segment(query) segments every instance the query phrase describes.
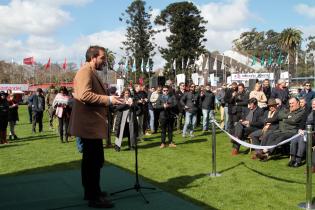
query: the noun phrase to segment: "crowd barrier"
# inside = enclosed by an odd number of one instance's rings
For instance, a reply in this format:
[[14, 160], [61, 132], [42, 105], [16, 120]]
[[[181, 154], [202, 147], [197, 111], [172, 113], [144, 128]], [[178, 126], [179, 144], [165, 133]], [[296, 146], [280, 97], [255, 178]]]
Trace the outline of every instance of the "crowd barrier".
[[[238, 143], [246, 147], [256, 149], [269, 149], [274, 148], [287, 143], [295, 139], [300, 138], [304, 141], [304, 136], [300, 134], [297, 134], [288, 139], [285, 140], [275, 145], [267, 146], [262, 146], [250, 144], [239, 139], [235, 137], [229, 133], [225, 130], [221, 128], [219, 124], [214, 120], [211, 121], [212, 127], [212, 173], [208, 174], [212, 177], [218, 177], [222, 175], [216, 172], [216, 127], [217, 127], [232, 139]], [[298, 203], [298, 207], [305, 209], [315, 209], [315, 204], [313, 204], [312, 195], [312, 137], [313, 133], [312, 129], [312, 125], [307, 125], [306, 131], [304, 135], [306, 134], [306, 201], [299, 204]]]

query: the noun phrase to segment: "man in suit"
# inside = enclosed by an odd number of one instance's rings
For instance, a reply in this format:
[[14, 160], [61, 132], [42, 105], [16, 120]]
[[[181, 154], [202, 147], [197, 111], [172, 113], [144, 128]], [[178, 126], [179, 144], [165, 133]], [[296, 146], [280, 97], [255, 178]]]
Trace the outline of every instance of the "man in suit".
[[96, 208], [109, 208], [114, 207], [112, 203], [106, 199], [106, 193], [101, 191], [100, 182], [100, 170], [104, 162], [104, 154], [102, 140], [104, 138], [108, 138], [108, 110], [110, 104], [120, 104], [124, 102], [117, 96], [106, 96], [107, 91], [96, 72], [102, 70], [106, 59], [105, 48], [98, 46], [90, 46], [86, 53], [86, 63], [77, 73], [74, 79], [74, 101], [73, 108], [70, 119], [69, 130], [70, 134], [81, 138], [83, 145], [83, 153], [81, 169], [82, 183], [84, 190], [84, 199], [89, 201], [89, 206]]
[[36, 125], [38, 122], [39, 128], [39, 132], [42, 132], [43, 128], [43, 121], [42, 123], [43, 117], [43, 113], [45, 109], [45, 99], [43, 95], [43, 90], [40, 88], [38, 88], [35, 95], [32, 97], [31, 102], [33, 118], [32, 121], [32, 132], [35, 133], [36, 131]]
[[[262, 119], [264, 114], [264, 111], [260, 108], [257, 106], [258, 102], [256, 98], [252, 98], [248, 100], [248, 109], [245, 110], [243, 114], [241, 119], [236, 123], [235, 128], [234, 136], [238, 138], [239, 139], [243, 139], [247, 137], [248, 137], [248, 135], [256, 130], [260, 129], [263, 127], [264, 123]], [[240, 147], [240, 144], [237, 143], [233, 141], [233, 143], [232, 156], [237, 155]]]

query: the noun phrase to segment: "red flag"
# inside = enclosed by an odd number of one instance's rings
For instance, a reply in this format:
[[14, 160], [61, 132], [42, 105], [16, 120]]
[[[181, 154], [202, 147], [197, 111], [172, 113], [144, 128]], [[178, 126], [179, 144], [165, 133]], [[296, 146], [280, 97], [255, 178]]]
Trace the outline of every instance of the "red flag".
[[62, 67], [65, 71], [67, 67], [67, 64], [66, 57], [62, 66]]
[[46, 71], [49, 67], [50, 69], [51, 63], [50, 57], [46, 65], [45, 64], [45, 69]]
[[27, 65], [33, 65], [35, 62], [34, 57], [27, 57], [29, 58], [24, 58], [23, 61], [24, 64]]

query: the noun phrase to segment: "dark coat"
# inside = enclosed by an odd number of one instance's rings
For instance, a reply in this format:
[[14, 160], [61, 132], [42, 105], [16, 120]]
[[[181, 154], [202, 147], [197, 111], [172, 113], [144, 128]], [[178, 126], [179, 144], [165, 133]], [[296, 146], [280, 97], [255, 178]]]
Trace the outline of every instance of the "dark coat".
[[271, 96], [270, 97], [275, 99], [278, 98], [281, 100], [283, 105], [286, 106], [288, 102], [289, 98], [289, 92], [287, 88], [283, 89], [277, 88], [273, 88], [271, 94]]
[[298, 96], [301, 97], [305, 98], [306, 101], [308, 106], [310, 107], [311, 105], [312, 98], [313, 100], [315, 97], [315, 92], [312, 90], [308, 91], [308, 93], [305, 89], [303, 90], [302, 90]]
[[271, 96], [271, 87], [270, 86], [268, 87], [262, 87], [262, 89], [267, 99], [268, 100]]
[[[129, 128], [129, 132], [124, 132], [124, 136], [122, 137], [130, 137], [130, 141], [134, 143], [135, 142], [138, 135], [138, 126], [136, 118], [134, 114], [139, 108], [137, 105], [130, 106], [126, 104], [122, 104], [120, 105], [114, 106], [114, 108], [116, 112], [116, 118], [114, 132], [116, 137], [119, 137], [122, 120], [123, 113], [124, 111], [129, 109], [129, 115], [128, 113], [129, 120], [129, 124], [128, 122]], [[125, 122], [124, 122], [126, 127], [126, 125], [128, 124]], [[126, 129], [125, 127], [125, 131], [126, 131]]]
[[[253, 113], [253, 117], [252, 120], [249, 125], [250, 125], [250, 127], [254, 128], [259, 129], [263, 128], [264, 124], [263, 117], [264, 119], [264, 113], [263, 109], [262, 109], [258, 107], [257, 107]], [[248, 114], [250, 111], [250, 109], [248, 108], [246, 108], [243, 113], [242, 117], [243, 121], [244, 119], [245, 121]]]
[[4, 119], [8, 119], [9, 109], [9, 104], [7, 100], [6, 99], [2, 100], [0, 98], [0, 118]]
[[278, 119], [280, 120], [279, 125], [279, 130], [283, 132], [287, 132], [289, 133], [296, 134], [299, 129], [301, 128], [301, 124], [305, 118], [305, 111], [302, 109], [300, 108], [290, 113], [288, 109], [284, 109], [279, 112]]
[[269, 110], [265, 111], [264, 116], [264, 123], [267, 124], [265, 123], [270, 123], [269, 131], [270, 130], [275, 130], [279, 128], [279, 120], [278, 115], [280, 110], [278, 109], [277, 109], [274, 114], [273, 117], [269, 118], [268, 119], [268, 114]]
[[209, 91], [205, 91], [203, 96], [200, 96], [200, 100], [201, 108], [204, 109], [214, 110], [215, 108], [215, 96], [213, 92]]
[[199, 94], [197, 92], [191, 93], [193, 92], [185, 92], [180, 101], [180, 103], [183, 107], [187, 106], [188, 107], [185, 111], [192, 113], [196, 113], [198, 112], [199, 102]]
[[[160, 119], [167, 119], [174, 118], [177, 112], [177, 102], [176, 97], [168, 95], [166, 98], [162, 93], [157, 100], [156, 105], [156, 107], [159, 111], [160, 115], [159, 114]], [[170, 105], [170, 107], [168, 108], [164, 108], [164, 104], [166, 103]]]
[[178, 111], [178, 112], [182, 113], [184, 110], [184, 106], [182, 106], [180, 102], [182, 97], [183, 97], [183, 96], [185, 92], [180, 91], [182, 90], [177, 90], [179, 91], [176, 91], [175, 96], [177, 101]]
[[136, 113], [138, 117], [139, 116], [144, 114], [145, 106], [147, 106], [147, 105], [146, 101], [145, 103], [140, 103], [139, 100], [144, 99], [148, 98], [147, 97], [147, 93], [143, 91], [138, 91], [140, 92], [136, 92], [135, 91], [134, 96], [133, 98], [139, 108]]
[[45, 109], [45, 99], [43, 95], [39, 95], [35, 94], [36, 95], [33, 95], [31, 103], [32, 103], [32, 111], [37, 112], [43, 112]]
[[8, 100], [9, 106], [8, 121], [19, 121], [18, 110], [18, 106], [12, 107], [13, 104], [17, 104], [17, 102], [13, 100], [9, 101]]

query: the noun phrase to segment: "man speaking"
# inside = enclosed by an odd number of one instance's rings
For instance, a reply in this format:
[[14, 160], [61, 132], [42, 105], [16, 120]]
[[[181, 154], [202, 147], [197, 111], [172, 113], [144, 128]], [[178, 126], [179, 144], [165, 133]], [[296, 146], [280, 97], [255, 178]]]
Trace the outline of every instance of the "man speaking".
[[81, 138], [83, 145], [83, 153], [81, 169], [82, 184], [84, 189], [84, 199], [89, 201], [88, 206], [96, 208], [110, 208], [114, 206], [110, 201], [106, 199], [106, 193], [101, 191], [100, 184], [100, 171], [104, 161], [104, 155], [102, 139], [108, 138], [108, 109], [110, 104], [121, 104], [122, 100], [118, 97], [114, 96], [106, 96], [107, 92], [103, 84], [96, 71], [101, 71], [106, 61], [106, 57], [105, 48], [98, 46], [90, 46], [86, 53], [86, 63], [77, 73], [74, 79], [74, 103], [69, 126], [69, 131], [71, 135]]

